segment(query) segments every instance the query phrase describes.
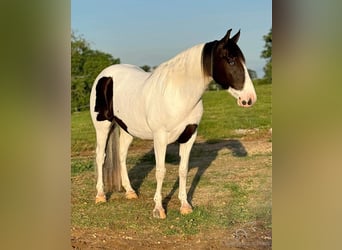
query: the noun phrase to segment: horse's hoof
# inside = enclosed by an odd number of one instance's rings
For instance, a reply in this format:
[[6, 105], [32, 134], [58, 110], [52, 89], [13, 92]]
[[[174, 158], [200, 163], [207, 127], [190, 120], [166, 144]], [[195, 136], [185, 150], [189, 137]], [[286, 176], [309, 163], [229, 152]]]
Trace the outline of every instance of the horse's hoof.
[[188, 204], [184, 205], [182, 205], [180, 209], [180, 213], [183, 215], [186, 215], [192, 213], [192, 211], [193, 211], [191, 206]]
[[137, 199], [138, 197], [136, 193], [134, 192], [136, 191], [127, 191], [125, 195], [126, 199]]
[[154, 218], [165, 219], [166, 217], [165, 210], [162, 208], [158, 208], [160, 209], [155, 208], [153, 211], [153, 216]]
[[102, 196], [96, 196], [95, 203], [97, 204], [98, 203], [102, 203], [106, 202], [106, 196], [104, 195], [100, 195]]

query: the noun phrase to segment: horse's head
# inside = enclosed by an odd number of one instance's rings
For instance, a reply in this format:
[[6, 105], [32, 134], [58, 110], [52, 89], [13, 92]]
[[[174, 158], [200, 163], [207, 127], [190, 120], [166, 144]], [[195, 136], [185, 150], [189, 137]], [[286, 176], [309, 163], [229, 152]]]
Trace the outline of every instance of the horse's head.
[[240, 34], [240, 30], [230, 39], [231, 28], [224, 37], [220, 41], [216, 41], [205, 44], [203, 51], [203, 65], [204, 71], [214, 79], [217, 83], [221, 85], [223, 89], [228, 89], [228, 92], [234, 96], [237, 100], [238, 105], [244, 107], [249, 107], [253, 105], [257, 99], [254, 87], [245, 64], [245, 59], [243, 54], [237, 44]]

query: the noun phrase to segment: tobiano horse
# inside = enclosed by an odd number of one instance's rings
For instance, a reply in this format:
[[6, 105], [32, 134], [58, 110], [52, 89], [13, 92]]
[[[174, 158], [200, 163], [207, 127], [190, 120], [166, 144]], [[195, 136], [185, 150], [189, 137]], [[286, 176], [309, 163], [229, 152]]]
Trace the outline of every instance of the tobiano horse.
[[165, 159], [167, 145], [174, 142], [178, 142], [180, 159], [179, 170], [179, 199], [181, 204], [180, 213], [187, 214], [192, 212], [192, 207], [188, 202], [186, 190], [189, 156], [197, 134], [197, 128], [201, 119], [203, 111], [202, 96], [209, 84], [213, 79], [237, 99], [237, 104], [242, 107], [250, 107], [257, 101], [256, 93], [245, 63], [245, 58], [237, 43], [240, 36], [240, 31], [230, 38], [231, 28], [222, 39], [197, 45], [182, 52], [159, 66], [151, 73], [146, 72], [136, 66], [124, 64], [113, 65], [104, 69], [97, 77], [92, 88], [90, 99], [90, 108], [91, 116], [96, 132], [97, 193], [95, 203], [106, 202], [106, 193], [124, 188], [128, 199], [139, 198], [130, 183], [126, 163], [127, 151], [134, 137], [153, 141], [156, 167], [156, 177], [157, 185], [154, 197], [155, 206], [153, 210], [153, 216], [157, 218], [167, 218], [162, 204], [162, 184], [166, 172]]

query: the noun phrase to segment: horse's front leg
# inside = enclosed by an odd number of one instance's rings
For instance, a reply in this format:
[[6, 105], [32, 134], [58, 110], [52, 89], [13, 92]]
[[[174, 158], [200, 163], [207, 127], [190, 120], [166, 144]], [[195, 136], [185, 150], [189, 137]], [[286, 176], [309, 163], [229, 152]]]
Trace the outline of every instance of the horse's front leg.
[[153, 217], [158, 218], [165, 219], [166, 217], [165, 211], [163, 207], [162, 206], [162, 193], [161, 195], [162, 186], [166, 170], [165, 165], [165, 159], [167, 144], [167, 134], [163, 132], [161, 132], [154, 135], [154, 148], [156, 164], [156, 175], [157, 185], [156, 192], [154, 198], [155, 203], [155, 207], [153, 211]]
[[195, 141], [197, 134], [196, 130], [194, 133], [188, 141], [180, 144], [179, 153], [180, 157], [179, 176], [179, 194], [178, 198], [179, 198], [181, 203], [180, 212], [182, 214], [188, 214], [192, 212], [192, 208], [190, 204], [188, 203], [186, 189], [186, 183], [188, 171], [188, 167], [190, 152]]

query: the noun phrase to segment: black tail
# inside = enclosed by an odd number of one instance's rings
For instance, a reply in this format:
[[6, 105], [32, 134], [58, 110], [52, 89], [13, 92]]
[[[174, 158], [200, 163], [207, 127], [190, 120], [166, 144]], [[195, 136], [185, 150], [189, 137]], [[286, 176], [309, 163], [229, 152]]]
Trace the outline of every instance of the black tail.
[[119, 126], [114, 122], [107, 139], [106, 150], [106, 155], [103, 167], [103, 179], [105, 192], [121, 191], [122, 188], [121, 183], [121, 174], [120, 157], [119, 153], [120, 151], [119, 146], [120, 148], [119, 141]]

